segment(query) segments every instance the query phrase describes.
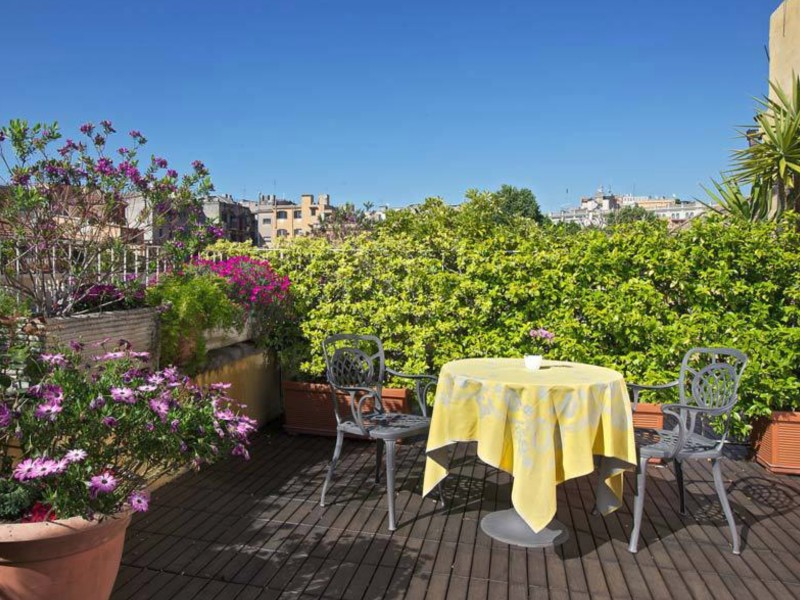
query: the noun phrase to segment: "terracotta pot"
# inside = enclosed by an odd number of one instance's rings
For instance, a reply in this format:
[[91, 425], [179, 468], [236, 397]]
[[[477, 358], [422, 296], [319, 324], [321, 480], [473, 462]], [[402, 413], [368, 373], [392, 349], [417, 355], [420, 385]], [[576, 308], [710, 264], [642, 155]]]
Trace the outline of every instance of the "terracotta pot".
[[771, 473], [800, 474], [800, 413], [796, 412], [773, 411], [771, 418], [761, 420], [755, 424], [752, 437], [755, 448], [757, 462], [768, 469]]
[[[660, 404], [646, 404], [639, 402], [637, 409], [633, 414], [633, 422], [634, 428], [653, 429], [662, 429], [664, 419]], [[662, 464], [663, 460], [659, 458], [651, 458], [649, 461], [650, 464]]]
[[0, 598], [8, 600], [105, 600], [109, 598], [118, 572], [126, 531], [130, 521], [130, 512], [98, 521], [88, 521], [79, 517], [51, 522], [0, 525]]
[[[329, 385], [297, 382], [282, 382], [285, 423], [284, 427], [287, 432], [294, 434], [298, 433], [336, 436], [336, 422]], [[383, 388], [382, 395], [385, 410], [389, 412], [406, 413], [410, 412], [409, 393], [407, 389]], [[338, 394], [338, 409], [343, 418], [351, 414], [348, 395]], [[372, 406], [370, 402], [365, 402], [364, 410], [371, 410]]]
[[635, 428], [659, 429], [663, 428], [663, 415], [660, 404], [649, 404], [639, 403], [635, 412], [633, 412], [633, 424]]

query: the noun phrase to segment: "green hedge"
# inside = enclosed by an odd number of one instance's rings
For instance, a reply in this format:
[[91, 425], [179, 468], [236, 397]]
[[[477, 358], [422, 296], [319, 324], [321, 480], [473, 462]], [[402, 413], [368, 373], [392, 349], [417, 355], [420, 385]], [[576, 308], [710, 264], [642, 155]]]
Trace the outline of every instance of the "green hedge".
[[[557, 335], [548, 357], [603, 365], [622, 371], [630, 382], [653, 383], [675, 379], [683, 353], [692, 346], [733, 346], [746, 352], [751, 358], [741, 389], [742, 406], [748, 418], [769, 414], [770, 409], [793, 409], [799, 406], [800, 342], [798, 323], [800, 240], [794, 218], [779, 224], [731, 224], [714, 217], [697, 220], [685, 230], [669, 233], [664, 222], [637, 222], [605, 230], [536, 225], [526, 219], [499, 219], [489, 194], [471, 193], [469, 201], [456, 210], [433, 198], [416, 210], [397, 211], [378, 229], [334, 246], [322, 239], [301, 239], [269, 255], [278, 271], [291, 277], [303, 340], [283, 354], [301, 378], [319, 379], [324, 371], [320, 345], [325, 336], [336, 332], [373, 333], [383, 338], [392, 367], [411, 372], [436, 372], [446, 362], [457, 358], [485, 356], [520, 356], [531, 351], [528, 330], [543, 326]], [[654, 401], [672, 401], [671, 397], [650, 397]]]

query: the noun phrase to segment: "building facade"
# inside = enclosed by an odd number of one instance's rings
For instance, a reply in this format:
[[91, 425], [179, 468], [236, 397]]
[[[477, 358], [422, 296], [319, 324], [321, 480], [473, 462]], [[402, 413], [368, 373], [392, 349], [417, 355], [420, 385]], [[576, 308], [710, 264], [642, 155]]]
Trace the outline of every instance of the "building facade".
[[678, 226], [707, 211], [707, 207], [699, 202], [691, 202], [669, 197], [634, 196], [629, 194], [619, 196], [611, 193], [606, 193], [601, 186], [593, 196], [581, 198], [579, 207], [549, 213], [548, 217], [555, 223], [576, 223], [582, 226], [604, 226], [608, 216], [621, 208], [636, 206], [644, 209], [658, 217], [669, 221], [670, 226]]
[[245, 202], [236, 202], [230, 194], [221, 196], [212, 196], [206, 199], [203, 204], [203, 211], [206, 218], [222, 228], [226, 239], [236, 242], [248, 242], [257, 243], [259, 234], [255, 216]]
[[[792, 85], [794, 77], [800, 76], [800, 0], [784, 0], [772, 14], [770, 20], [769, 45], [769, 81], [776, 83], [788, 92]], [[771, 97], [776, 96], [771, 88], [769, 92]]]
[[334, 209], [330, 203], [330, 196], [326, 194], [319, 194], [316, 199], [313, 194], [302, 194], [299, 204], [286, 199], [280, 199], [273, 195], [261, 195], [257, 201], [241, 201], [242, 205], [246, 206], [257, 221], [257, 244], [261, 246], [270, 246], [279, 238], [292, 238], [308, 234], [322, 221], [333, 213]]

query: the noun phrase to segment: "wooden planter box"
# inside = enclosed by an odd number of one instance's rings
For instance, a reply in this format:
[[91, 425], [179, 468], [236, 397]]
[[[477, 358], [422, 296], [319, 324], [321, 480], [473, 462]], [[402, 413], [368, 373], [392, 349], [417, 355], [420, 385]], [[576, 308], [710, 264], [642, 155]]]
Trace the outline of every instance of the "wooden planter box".
[[663, 415], [660, 404], [644, 404], [640, 402], [637, 407], [637, 409], [633, 414], [633, 424], [635, 428], [658, 429], [663, 428]]
[[800, 474], [800, 413], [792, 412], [774, 411], [771, 417], [756, 424], [754, 428], [753, 437], [757, 462], [763, 466], [772, 473], [795, 474]]
[[[309, 434], [331, 436], [336, 436], [336, 422], [329, 385], [286, 381], [282, 383], [284, 415], [285, 419], [284, 428], [290, 434]], [[382, 393], [384, 407], [387, 412], [410, 413], [409, 394], [408, 389], [383, 388]], [[338, 393], [338, 411], [344, 419], [351, 414], [348, 395]], [[364, 410], [372, 409], [371, 403], [365, 401]]]

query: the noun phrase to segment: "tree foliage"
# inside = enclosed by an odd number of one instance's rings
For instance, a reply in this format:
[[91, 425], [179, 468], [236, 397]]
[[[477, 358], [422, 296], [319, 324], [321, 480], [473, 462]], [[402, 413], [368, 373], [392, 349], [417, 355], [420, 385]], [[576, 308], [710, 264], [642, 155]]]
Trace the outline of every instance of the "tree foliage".
[[531, 219], [540, 224], [544, 223], [544, 217], [535, 196], [531, 190], [527, 188], [518, 188], [504, 183], [498, 191], [494, 192], [493, 196], [497, 202], [500, 213], [509, 217], [523, 217]]
[[658, 218], [656, 215], [640, 206], [626, 206], [611, 212], [606, 218], [606, 226], [612, 227], [613, 226], [632, 223], [638, 221], [654, 221]]

